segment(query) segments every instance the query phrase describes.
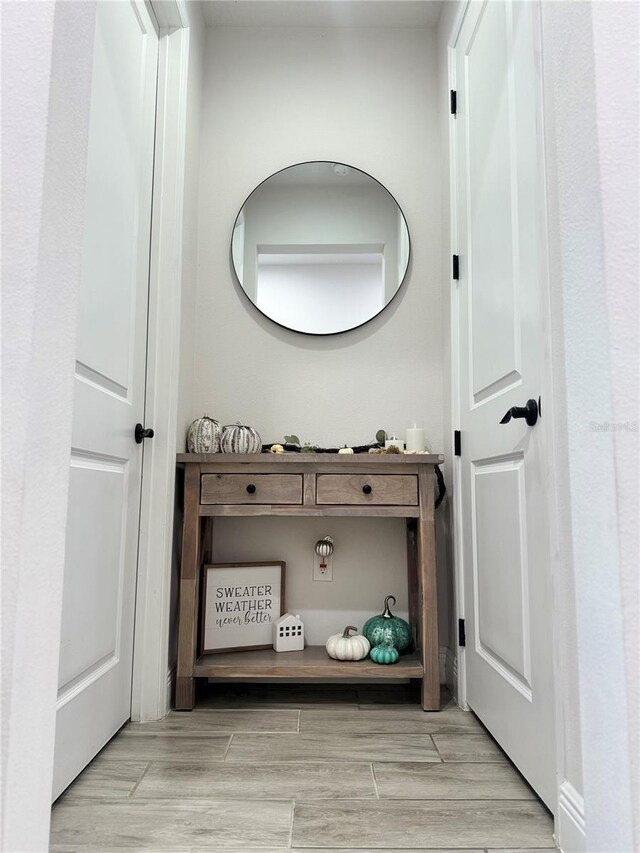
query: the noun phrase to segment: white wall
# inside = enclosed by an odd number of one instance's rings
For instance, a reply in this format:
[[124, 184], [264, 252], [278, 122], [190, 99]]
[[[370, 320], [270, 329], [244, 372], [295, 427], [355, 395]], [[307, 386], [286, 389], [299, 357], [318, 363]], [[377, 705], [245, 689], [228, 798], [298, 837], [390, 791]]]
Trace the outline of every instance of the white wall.
[[[606, 4], [595, 3], [592, 21], [595, 65], [600, 184], [603, 193], [602, 220], [612, 386], [613, 452], [615, 463], [615, 484], [617, 535], [625, 663], [626, 696], [629, 729], [630, 789], [633, 814], [633, 850], [640, 850], [640, 583], [638, 577], [640, 558], [640, 486], [640, 398], [640, 299], [638, 284], [640, 228], [639, 217], [640, 160], [638, 154], [640, 145], [640, 7], [635, 3], [620, 3], [611, 8]], [[635, 110], [626, 108], [627, 97], [637, 105]]]
[[[361, 629], [367, 618], [375, 613], [382, 613], [385, 595], [394, 594], [398, 602], [391, 610], [404, 619], [408, 618], [406, 575], [405, 527], [402, 519], [378, 519], [374, 525], [365, 519], [327, 518], [298, 519], [293, 523], [285, 518], [260, 518], [251, 520], [251, 536], [247, 536], [245, 519], [218, 518], [215, 523], [214, 560], [218, 562], [236, 561], [240, 553], [243, 560], [256, 561], [274, 559], [286, 561], [286, 610], [302, 615], [307, 641], [315, 645], [324, 644], [328, 636], [341, 630], [347, 625], [353, 625]], [[333, 581], [325, 583], [311, 581], [315, 542], [327, 534], [334, 538]]]
[[3, 204], [2, 381], [3, 415], [2, 456], [2, 849], [10, 853], [46, 851], [48, 843], [57, 689], [58, 660], [78, 302], [84, 210], [84, 191], [94, 37], [95, 3], [20, 2], [2, 5], [3, 111]]
[[[545, 137], [546, 155], [550, 289], [551, 349], [555, 424], [554, 460], [556, 487], [557, 541], [552, 543], [555, 557], [553, 578], [556, 616], [556, 662], [562, 677], [556, 680], [555, 689], [560, 712], [557, 718], [558, 784], [565, 793], [559, 809], [557, 827], [558, 839], [566, 853], [576, 853], [584, 848], [584, 795], [582, 757], [582, 740], [575, 594], [575, 568], [571, 537], [571, 497], [569, 477], [569, 436], [567, 424], [567, 383], [563, 315], [563, 245], [568, 235], [560, 220], [560, 207], [567, 189], [557, 172], [566, 162], [574, 145], [564, 138], [569, 126], [564, 124], [556, 131], [557, 116], [570, 106], [570, 115], [579, 121], [585, 105], [574, 96], [579, 91], [586, 102], [593, 98], [593, 80], [584, 70], [589, 48], [588, 4], [578, 4], [572, 9], [560, 2], [555, 10], [551, 5], [542, 7], [542, 35]], [[578, 57], [566, 51], [566, 41], [579, 53]], [[584, 112], [585, 126], [591, 121]], [[590, 186], [593, 175], [585, 177]]]
[[196, 297], [198, 266], [198, 222], [201, 118], [203, 106], [203, 78], [205, 43], [205, 28], [200, 4], [189, 0], [188, 7], [190, 32], [185, 163], [182, 263], [180, 380], [179, 385], [177, 452], [184, 452], [186, 448], [186, 431], [190, 422], [195, 388], [195, 367]]
[[[204, 55], [205, 47], [205, 27], [200, 3], [190, 1], [187, 5], [189, 20], [189, 51], [184, 190], [182, 264], [182, 281], [180, 307], [180, 370], [176, 441], [176, 452], [186, 451], [186, 431], [193, 417], [192, 413], [195, 388], [195, 366], [196, 302], [198, 262], [198, 224], [200, 145], [200, 127], [202, 111]], [[181, 488], [177, 488], [174, 512], [174, 536], [169, 613], [169, 695], [177, 658], [177, 634], [180, 550], [180, 531], [182, 523]], [[167, 703], [170, 708], [171, 698], [170, 694]]]
[[[615, 431], [615, 425], [638, 421], [638, 332], [638, 113], [630, 105], [638, 103], [638, 6], [632, 3], [549, 3], [542, 6], [543, 55], [553, 304], [552, 331], [559, 415], [557, 472], [563, 522], [558, 561], [559, 592], [566, 607], [562, 633], [565, 680], [565, 774], [570, 785], [584, 793], [587, 851], [637, 851], [638, 847], [638, 589], [637, 432]], [[565, 813], [567, 849], [579, 849], [569, 810]], [[635, 835], [631, 814], [636, 807]]]
[[[443, 329], [441, 315], [441, 161], [437, 121], [435, 34], [430, 30], [286, 29], [229, 28], [208, 30], [201, 146], [199, 248], [195, 384], [191, 416], [206, 412], [226, 423], [242, 420], [256, 426], [265, 441], [278, 441], [291, 431], [305, 441], [327, 446], [368, 443], [380, 427], [401, 434], [414, 419], [422, 420], [435, 452], [443, 449], [442, 372]], [[413, 241], [412, 263], [405, 285], [390, 307], [363, 328], [334, 337], [308, 337], [282, 329], [260, 316], [235, 284], [230, 265], [230, 243], [234, 219], [248, 193], [267, 176], [288, 165], [314, 159], [350, 163], [382, 181], [403, 209]], [[243, 559], [260, 551], [269, 560], [289, 549], [296, 572], [307, 572], [309, 544], [282, 546], [279, 526], [246, 520], [247, 541], [231, 540], [231, 526], [219, 524], [220, 552]], [[367, 570], [377, 576], [389, 569], [386, 555], [369, 552], [368, 542], [377, 536], [378, 521], [353, 520], [340, 523], [340, 540], [368, 556]], [[404, 557], [404, 532], [401, 525], [389, 525], [390, 546], [402, 564]], [[407, 594], [404, 574], [386, 588], [400, 599]], [[369, 599], [363, 591], [361, 609], [379, 609], [378, 592]], [[343, 620], [336, 581], [331, 585], [337, 622]], [[337, 528], [331, 521], [320, 532], [333, 534]], [[446, 643], [446, 620], [442, 621], [442, 642]], [[444, 615], [448, 605], [444, 596], [440, 606]], [[317, 583], [308, 594], [320, 596]], [[441, 577], [440, 590], [443, 595], [447, 585]]]

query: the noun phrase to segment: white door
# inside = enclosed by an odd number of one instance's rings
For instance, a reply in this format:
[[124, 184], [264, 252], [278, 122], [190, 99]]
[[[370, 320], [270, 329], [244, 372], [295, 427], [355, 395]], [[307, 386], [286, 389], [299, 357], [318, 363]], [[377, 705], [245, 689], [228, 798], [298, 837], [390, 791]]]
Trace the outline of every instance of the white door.
[[458, 110], [454, 120], [456, 208], [459, 250], [458, 317], [459, 400], [462, 456], [461, 469], [466, 681], [468, 703], [549, 807], [555, 808], [555, 762], [551, 575], [547, 506], [547, 440], [544, 411], [534, 427], [521, 418], [500, 423], [508, 410], [539, 399], [546, 374], [545, 274], [543, 218], [544, 198], [540, 117], [540, 77], [535, 32], [535, 3], [493, 1], [469, 4], [455, 48], [455, 84]]
[[143, 448], [134, 439], [135, 424], [144, 421], [145, 374], [150, 233], [158, 41], [154, 26], [142, 0], [98, 3], [88, 153], [85, 225], [77, 353], [61, 639], [53, 796], [57, 797], [130, 716], [134, 615]]

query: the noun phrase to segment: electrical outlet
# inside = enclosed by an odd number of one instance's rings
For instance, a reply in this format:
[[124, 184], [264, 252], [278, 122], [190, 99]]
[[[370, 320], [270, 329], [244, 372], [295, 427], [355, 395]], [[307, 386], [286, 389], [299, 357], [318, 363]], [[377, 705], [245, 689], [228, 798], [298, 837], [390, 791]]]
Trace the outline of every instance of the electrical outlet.
[[329, 582], [333, 580], [333, 555], [325, 557], [322, 557], [314, 553], [313, 573], [312, 578], [313, 581], [324, 582]]

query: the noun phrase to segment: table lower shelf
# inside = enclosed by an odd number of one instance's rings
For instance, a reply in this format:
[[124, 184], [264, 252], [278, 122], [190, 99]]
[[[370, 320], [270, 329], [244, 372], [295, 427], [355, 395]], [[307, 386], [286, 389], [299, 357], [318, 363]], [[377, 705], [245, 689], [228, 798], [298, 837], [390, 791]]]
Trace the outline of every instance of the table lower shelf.
[[302, 651], [277, 653], [272, 649], [252, 651], [202, 655], [195, 662], [193, 675], [197, 677], [264, 678], [284, 677], [288, 678], [303, 677], [360, 679], [383, 678], [423, 678], [424, 669], [416, 653], [401, 656], [398, 662], [392, 665], [379, 665], [368, 658], [360, 661], [339, 661], [329, 658], [324, 646], [308, 646]]

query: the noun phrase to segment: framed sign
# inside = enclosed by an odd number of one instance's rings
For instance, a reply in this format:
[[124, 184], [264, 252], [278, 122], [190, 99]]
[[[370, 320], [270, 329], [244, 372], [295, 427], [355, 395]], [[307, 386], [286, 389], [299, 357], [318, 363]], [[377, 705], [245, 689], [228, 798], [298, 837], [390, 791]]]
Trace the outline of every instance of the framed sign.
[[264, 562], [230, 563], [204, 565], [201, 643], [201, 654], [272, 648], [272, 623], [285, 612], [285, 563], [280, 561]]

